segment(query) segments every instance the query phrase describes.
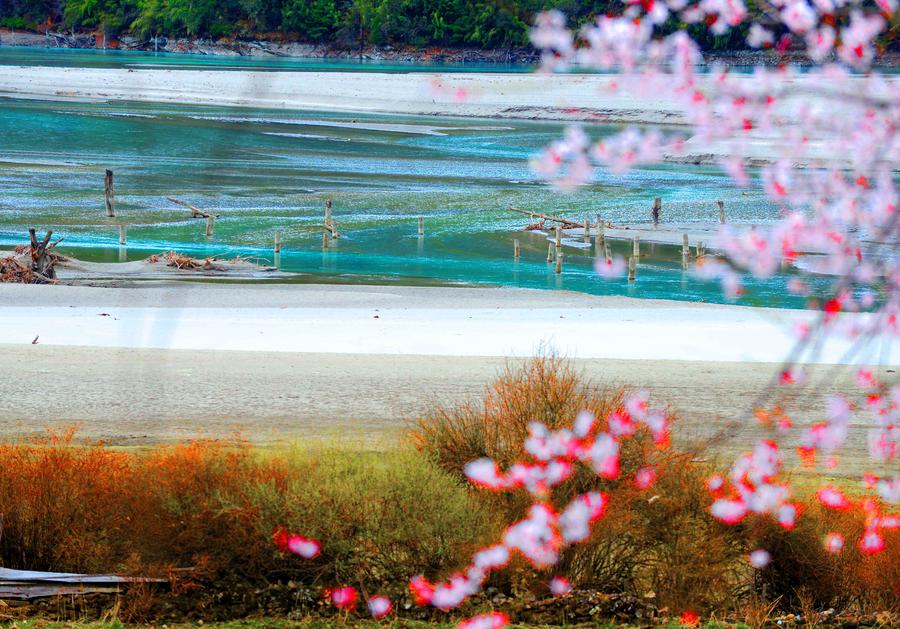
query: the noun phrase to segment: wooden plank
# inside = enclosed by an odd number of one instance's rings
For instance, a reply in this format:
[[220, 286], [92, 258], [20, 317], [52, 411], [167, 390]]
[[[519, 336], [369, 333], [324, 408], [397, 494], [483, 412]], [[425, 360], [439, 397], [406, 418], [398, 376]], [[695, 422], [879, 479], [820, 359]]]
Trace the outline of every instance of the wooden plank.
[[89, 583], [93, 584], [108, 583], [166, 582], [162, 579], [142, 577], [133, 577], [109, 574], [90, 575], [86, 574], [20, 570], [5, 568], [0, 568], [0, 583], [56, 582], [63, 583]]

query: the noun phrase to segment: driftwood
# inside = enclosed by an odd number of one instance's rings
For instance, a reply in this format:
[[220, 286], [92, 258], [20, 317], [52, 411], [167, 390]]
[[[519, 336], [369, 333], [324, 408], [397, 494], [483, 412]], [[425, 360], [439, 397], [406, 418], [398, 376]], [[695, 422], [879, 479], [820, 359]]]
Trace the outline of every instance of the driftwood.
[[167, 196], [166, 199], [171, 202], [182, 206], [188, 208], [191, 212], [191, 218], [209, 218], [212, 216], [211, 213], [200, 209], [193, 205], [187, 202]]
[[548, 221], [561, 224], [563, 229], [580, 228], [585, 228], [585, 224], [561, 217], [556, 217], [534, 212], [523, 210], [512, 206], [508, 209], [515, 212], [530, 216], [533, 220], [534, 216], [542, 220], [540, 221]]
[[54, 266], [64, 258], [50, 251], [64, 239], [60, 238], [51, 244], [52, 231], [48, 231], [43, 239], [39, 242], [34, 228], [29, 229], [30, 245], [16, 247], [15, 254], [0, 260], [0, 282], [43, 284], [53, 283], [56, 276]]
[[168, 266], [181, 270], [225, 271], [223, 267], [213, 264], [214, 258], [196, 259], [189, 256], [172, 251], [158, 255], [153, 255], [147, 258], [147, 262], [152, 263], [164, 262]]

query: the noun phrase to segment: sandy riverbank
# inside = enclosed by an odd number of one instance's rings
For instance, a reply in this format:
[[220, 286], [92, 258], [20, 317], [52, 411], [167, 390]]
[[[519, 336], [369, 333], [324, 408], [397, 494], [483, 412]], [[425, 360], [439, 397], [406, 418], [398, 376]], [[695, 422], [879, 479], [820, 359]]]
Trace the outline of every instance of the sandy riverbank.
[[[503, 367], [553, 348], [567, 356], [594, 382], [651, 388], [658, 402], [677, 406], [683, 418], [677, 437], [688, 442], [710, 435], [731, 422], [740, 422], [718, 450], [727, 454], [746, 443], [746, 433], [759, 430], [750, 413], [759, 392], [769, 384], [786, 349], [792, 324], [807, 313], [699, 304], [590, 296], [577, 293], [507, 289], [292, 285], [227, 285], [142, 282], [137, 289], [70, 286], [0, 285], [0, 356], [11, 377], [0, 379], [0, 438], [16, 438], [75, 422], [82, 423], [81, 435], [126, 446], [200, 437], [223, 438], [238, 432], [260, 443], [297, 439], [334, 438], [372, 446], [393, 442], [406, 425], [438, 402], [454, 403], [479, 394]], [[824, 407], [823, 391], [807, 390], [790, 405], [797, 421], [819, 420]], [[830, 390], [853, 391], [853, 367], [820, 365], [813, 372], [835, 380]], [[856, 431], [847, 460], [863, 460], [863, 431]], [[839, 344], [824, 349], [821, 361], [837, 362], [844, 347]], [[877, 373], [891, 379], [897, 367], [881, 366]], [[887, 364], [900, 365], [900, 352], [894, 351]]]
[[[630, 360], [674, 360], [773, 363], [783, 360], [793, 341], [796, 326], [814, 316], [811, 312], [598, 296], [576, 293], [503, 288], [451, 288], [389, 286], [158, 284], [141, 282], [139, 288], [70, 286], [0, 285], [0, 344], [30, 344], [36, 335], [44, 345], [159, 349], [391, 355], [527, 357], [551, 349], [576, 358]], [[841, 363], [853, 342], [837, 337], [822, 346], [816, 362], [831, 364]], [[900, 365], [900, 346], [887, 354], [855, 355], [856, 360], [878, 359]]]

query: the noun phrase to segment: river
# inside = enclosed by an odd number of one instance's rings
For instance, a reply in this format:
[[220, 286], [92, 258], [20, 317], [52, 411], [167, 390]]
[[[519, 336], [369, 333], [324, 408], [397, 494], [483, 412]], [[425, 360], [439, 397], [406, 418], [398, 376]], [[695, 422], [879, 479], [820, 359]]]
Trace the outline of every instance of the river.
[[[546, 264], [547, 240], [542, 234], [519, 232], [528, 218], [508, 211], [509, 206], [579, 218], [597, 214], [614, 223], [646, 221], [654, 196], [663, 198], [663, 221], [708, 223], [717, 219], [716, 199], [725, 201], [730, 222], [760, 224], [771, 222], [778, 214], [756, 183], [748, 190], [738, 189], [716, 168], [684, 165], [641, 168], [621, 177], [600, 170], [592, 184], [572, 193], [561, 193], [536, 180], [527, 160], [562, 132], [562, 123], [525, 121], [465, 119], [168, 105], [5, 99], [0, 108], [0, 245], [21, 244], [27, 227], [50, 228], [66, 239], [61, 250], [92, 260], [138, 259], [170, 248], [200, 256], [247, 256], [271, 261], [273, 233], [281, 231], [284, 246], [279, 265], [304, 282], [439, 284], [481, 284], [574, 290], [588, 293], [723, 302], [719, 287], [681, 272], [680, 249], [646, 245], [636, 282], [602, 280], [593, 273], [591, 250], [568, 247], [562, 276]], [[271, 58], [237, 58], [0, 48], [0, 64], [32, 65], [193, 67], [341, 70], [417, 71], [436, 67]], [[803, 305], [786, 294], [784, 275], [766, 280], [749, 279], [740, 303], [787, 307]], [[104, 216], [103, 181], [106, 168], [115, 170], [118, 220], [129, 223], [127, 250], [119, 251], [117, 229]], [[202, 222], [187, 218], [185, 209], [165, 201], [167, 194], [218, 214], [214, 238], [206, 239]], [[321, 250], [323, 202], [330, 198], [342, 237], [328, 251]], [[615, 131], [614, 126], [587, 125], [595, 138]], [[522, 241], [522, 259], [513, 261], [513, 238]], [[425, 237], [417, 237], [417, 216], [425, 217]], [[614, 246], [622, 254], [632, 245]]]

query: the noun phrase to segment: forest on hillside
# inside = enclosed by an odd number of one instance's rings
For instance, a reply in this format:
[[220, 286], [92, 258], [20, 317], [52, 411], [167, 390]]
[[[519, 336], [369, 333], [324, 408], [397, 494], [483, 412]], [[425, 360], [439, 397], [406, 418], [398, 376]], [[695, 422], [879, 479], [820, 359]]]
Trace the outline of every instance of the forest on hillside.
[[[551, 8], [561, 9], [577, 25], [611, 9], [614, 0], [0, 0], [0, 26], [36, 30], [46, 25], [99, 31], [111, 37], [128, 34], [143, 38], [156, 36], [201, 38], [246, 37], [276, 38], [346, 47], [369, 45], [390, 45], [468, 47], [489, 49], [525, 47], [528, 43], [528, 29], [536, 12]], [[743, 33], [736, 31], [727, 36], [706, 38], [702, 43], [710, 49], [742, 48]]]

